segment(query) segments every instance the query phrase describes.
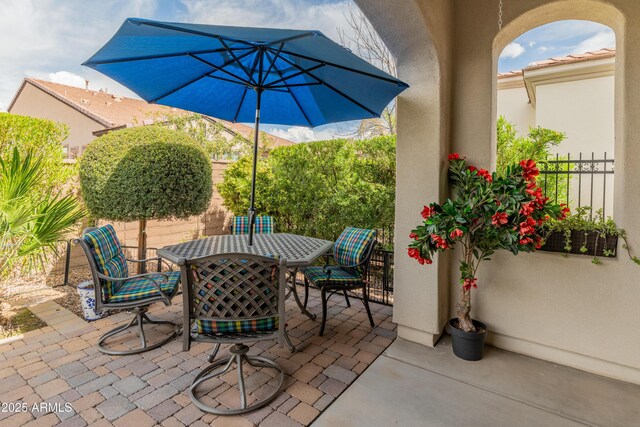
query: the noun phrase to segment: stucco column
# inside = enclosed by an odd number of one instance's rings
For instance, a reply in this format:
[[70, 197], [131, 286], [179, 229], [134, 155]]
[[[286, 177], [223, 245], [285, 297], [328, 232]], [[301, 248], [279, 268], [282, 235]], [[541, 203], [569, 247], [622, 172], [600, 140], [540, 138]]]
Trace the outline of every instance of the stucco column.
[[411, 87], [398, 98], [397, 180], [394, 297], [394, 320], [398, 325], [398, 335], [403, 338], [429, 346], [434, 345], [448, 316], [448, 272], [447, 259], [441, 256], [429, 267], [422, 266], [407, 256], [408, 234], [421, 221], [420, 212], [424, 204], [434, 201], [441, 201], [445, 192], [446, 174], [443, 170], [448, 150], [449, 109], [450, 89], [448, 74], [450, 63], [450, 40], [452, 4], [445, 0], [423, 1], [402, 1], [402, 7], [393, 7], [393, 3], [385, 0], [355, 0], [359, 5], [397, 59], [399, 78], [408, 83]]

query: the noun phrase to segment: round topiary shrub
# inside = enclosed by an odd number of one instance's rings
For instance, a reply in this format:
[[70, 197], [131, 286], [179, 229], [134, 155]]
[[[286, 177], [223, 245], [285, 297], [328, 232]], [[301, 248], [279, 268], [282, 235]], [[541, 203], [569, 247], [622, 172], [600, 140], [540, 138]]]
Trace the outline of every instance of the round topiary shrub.
[[159, 126], [147, 126], [130, 128], [111, 132], [97, 139], [88, 146], [81, 159], [79, 173], [82, 192], [87, 207], [94, 217], [117, 221], [130, 221], [142, 219], [163, 219], [184, 218], [204, 212], [208, 206], [212, 193], [212, 173], [211, 164], [205, 153], [188, 135]]
[[88, 210], [94, 218], [116, 221], [141, 221], [139, 246], [145, 247], [144, 230], [147, 220], [184, 218], [202, 213], [208, 208], [212, 193], [212, 171], [211, 162], [201, 147], [190, 137], [184, 133], [156, 125], [130, 128], [111, 132], [93, 141], [86, 149], [79, 163], [79, 175], [82, 194]]

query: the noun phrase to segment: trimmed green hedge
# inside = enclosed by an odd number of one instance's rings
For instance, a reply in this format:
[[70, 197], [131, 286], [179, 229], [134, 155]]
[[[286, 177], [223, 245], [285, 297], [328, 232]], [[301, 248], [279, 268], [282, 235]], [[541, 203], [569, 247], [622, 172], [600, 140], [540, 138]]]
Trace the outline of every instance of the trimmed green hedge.
[[[334, 240], [346, 226], [373, 228], [386, 231], [385, 242], [391, 246], [394, 220], [395, 192], [395, 137], [379, 137], [366, 140], [335, 140], [304, 143], [274, 149], [268, 157], [259, 159], [258, 166], [256, 198], [257, 215], [274, 215], [278, 232], [290, 232]], [[251, 158], [246, 156], [226, 169], [223, 182], [217, 185], [226, 207], [236, 215], [246, 215], [249, 203]]]
[[125, 129], [111, 132], [93, 141], [86, 149], [80, 161], [79, 174], [82, 194], [88, 210], [96, 218], [119, 221], [184, 218], [204, 212], [207, 208], [212, 195], [212, 170], [210, 161], [204, 151], [188, 135], [159, 126], [146, 126]]

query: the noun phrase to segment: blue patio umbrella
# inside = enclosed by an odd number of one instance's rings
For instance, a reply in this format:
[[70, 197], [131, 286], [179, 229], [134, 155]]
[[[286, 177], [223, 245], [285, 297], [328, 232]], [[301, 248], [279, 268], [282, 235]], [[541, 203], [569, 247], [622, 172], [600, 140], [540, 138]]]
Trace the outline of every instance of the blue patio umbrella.
[[334, 122], [378, 117], [393, 98], [409, 86], [405, 83], [371, 65], [317, 31], [238, 27], [162, 22], [129, 17], [108, 43], [83, 64], [108, 76], [127, 87], [148, 102], [171, 106], [235, 122], [255, 122], [252, 181], [249, 214], [249, 244], [253, 243], [254, 206], [259, 127], [260, 122], [313, 127]]

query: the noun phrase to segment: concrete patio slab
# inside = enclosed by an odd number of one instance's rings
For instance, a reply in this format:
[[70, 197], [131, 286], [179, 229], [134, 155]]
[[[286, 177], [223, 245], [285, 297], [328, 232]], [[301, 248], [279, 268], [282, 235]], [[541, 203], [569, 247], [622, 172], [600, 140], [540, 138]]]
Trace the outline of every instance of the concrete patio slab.
[[312, 425], [320, 427], [338, 425], [346, 420], [353, 426], [419, 425], [424, 426], [573, 426], [578, 425], [601, 426], [631, 426], [640, 424], [640, 387], [487, 346], [485, 358], [478, 362], [466, 362], [452, 355], [450, 340], [446, 337], [433, 349], [398, 339]]

